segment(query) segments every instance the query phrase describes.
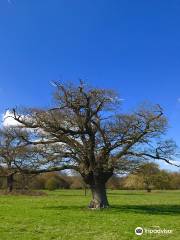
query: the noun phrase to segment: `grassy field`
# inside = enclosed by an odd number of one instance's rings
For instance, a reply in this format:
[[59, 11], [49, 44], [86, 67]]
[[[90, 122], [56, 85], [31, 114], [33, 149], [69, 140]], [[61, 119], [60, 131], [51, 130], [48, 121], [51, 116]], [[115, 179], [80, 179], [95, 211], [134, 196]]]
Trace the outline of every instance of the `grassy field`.
[[[180, 191], [159, 191], [148, 193], [141, 191], [108, 191], [108, 195], [112, 208], [105, 210], [88, 210], [86, 207], [90, 199], [90, 193], [85, 197], [82, 190], [59, 190], [61, 191], [47, 192], [48, 196], [0, 196], [0, 240], [31, 240], [35, 239], [42, 240], [58, 239], [67, 240], [121, 240], [125, 239], [129, 240], [136, 239], [180, 239]], [[135, 236], [134, 229], [138, 226], [146, 228], [151, 228], [158, 225], [161, 229], [168, 229], [173, 230], [173, 234], [144, 234], [141, 236]]]

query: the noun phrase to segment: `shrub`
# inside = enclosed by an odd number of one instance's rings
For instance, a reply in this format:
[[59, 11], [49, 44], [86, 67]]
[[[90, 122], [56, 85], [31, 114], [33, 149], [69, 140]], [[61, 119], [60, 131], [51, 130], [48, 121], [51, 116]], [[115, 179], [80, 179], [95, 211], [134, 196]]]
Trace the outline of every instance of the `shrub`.
[[48, 179], [45, 184], [45, 189], [50, 190], [51, 190], [51, 191], [59, 188], [59, 180], [57, 178], [53, 177], [52, 177]]
[[73, 189], [83, 189], [84, 188], [84, 184], [82, 180], [83, 179], [77, 176], [73, 177], [72, 178], [72, 183], [70, 187]]
[[114, 189], [120, 189], [121, 188], [120, 184], [121, 185], [120, 179], [121, 181], [120, 177], [118, 177], [115, 175], [113, 175], [108, 181], [106, 185], [107, 187], [108, 188], [113, 190]]

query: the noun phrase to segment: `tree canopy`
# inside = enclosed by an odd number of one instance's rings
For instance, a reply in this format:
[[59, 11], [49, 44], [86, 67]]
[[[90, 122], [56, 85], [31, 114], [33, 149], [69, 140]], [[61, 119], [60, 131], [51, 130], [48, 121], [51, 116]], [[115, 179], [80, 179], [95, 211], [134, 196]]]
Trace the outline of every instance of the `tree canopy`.
[[141, 162], [152, 159], [163, 160], [170, 164], [174, 164], [173, 159], [176, 153], [176, 145], [173, 140], [163, 140], [167, 129], [167, 120], [163, 113], [163, 109], [158, 105], [141, 106], [133, 112], [129, 113], [122, 113], [120, 107], [121, 101], [115, 91], [90, 87], [85, 84], [81, 81], [78, 85], [56, 82], [56, 91], [54, 95], [55, 104], [52, 108], [46, 109], [35, 108], [23, 109], [12, 109], [12, 117], [19, 123], [18, 128], [29, 132], [29, 137], [19, 134], [19, 137], [28, 145], [37, 146], [43, 150], [43, 157], [37, 161], [35, 165], [30, 167], [26, 166], [22, 170], [30, 173], [34, 173], [66, 169], [72, 169], [78, 171], [81, 175], [86, 183], [90, 185], [92, 192], [93, 198], [89, 206], [93, 208], [107, 207], [108, 203], [106, 195], [105, 184], [114, 172], [121, 173], [132, 171], [138, 168]]

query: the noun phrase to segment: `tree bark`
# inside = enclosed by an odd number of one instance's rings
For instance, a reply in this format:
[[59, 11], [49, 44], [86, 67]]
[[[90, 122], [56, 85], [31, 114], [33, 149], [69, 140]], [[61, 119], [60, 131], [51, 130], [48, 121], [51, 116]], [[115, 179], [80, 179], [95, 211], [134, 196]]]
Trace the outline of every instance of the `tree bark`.
[[85, 183], [89, 185], [92, 193], [92, 199], [89, 205], [89, 208], [94, 209], [106, 208], [109, 207], [108, 199], [107, 198], [106, 187], [105, 185], [108, 179], [112, 176], [113, 172], [111, 169], [111, 171], [107, 171], [95, 170], [97, 171], [92, 171], [85, 175], [82, 174], [83, 180], [84, 178]]
[[92, 194], [92, 199], [89, 205], [89, 208], [96, 209], [102, 208], [106, 208], [110, 206], [109, 205], [107, 197], [105, 183], [97, 183], [99, 184], [91, 185], [90, 187]]
[[88, 195], [87, 194], [87, 189], [85, 185], [84, 190], [84, 196]]
[[13, 188], [14, 178], [14, 174], [11, 174], [7, 176], [7, 188], [8, 192], [12, 192]]

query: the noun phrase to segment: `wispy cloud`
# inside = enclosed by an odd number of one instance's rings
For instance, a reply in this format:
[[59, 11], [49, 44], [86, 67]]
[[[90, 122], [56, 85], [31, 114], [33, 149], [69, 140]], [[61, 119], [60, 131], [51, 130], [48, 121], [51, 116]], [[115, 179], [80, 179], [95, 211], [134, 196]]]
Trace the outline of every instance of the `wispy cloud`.
[[50, 81], [50, 83], [53, 87], [57, 87], [57, 86], [54, 81]]
[[7, 0], [8, 4], [13, 5], [15, 4], [15, 0]]

